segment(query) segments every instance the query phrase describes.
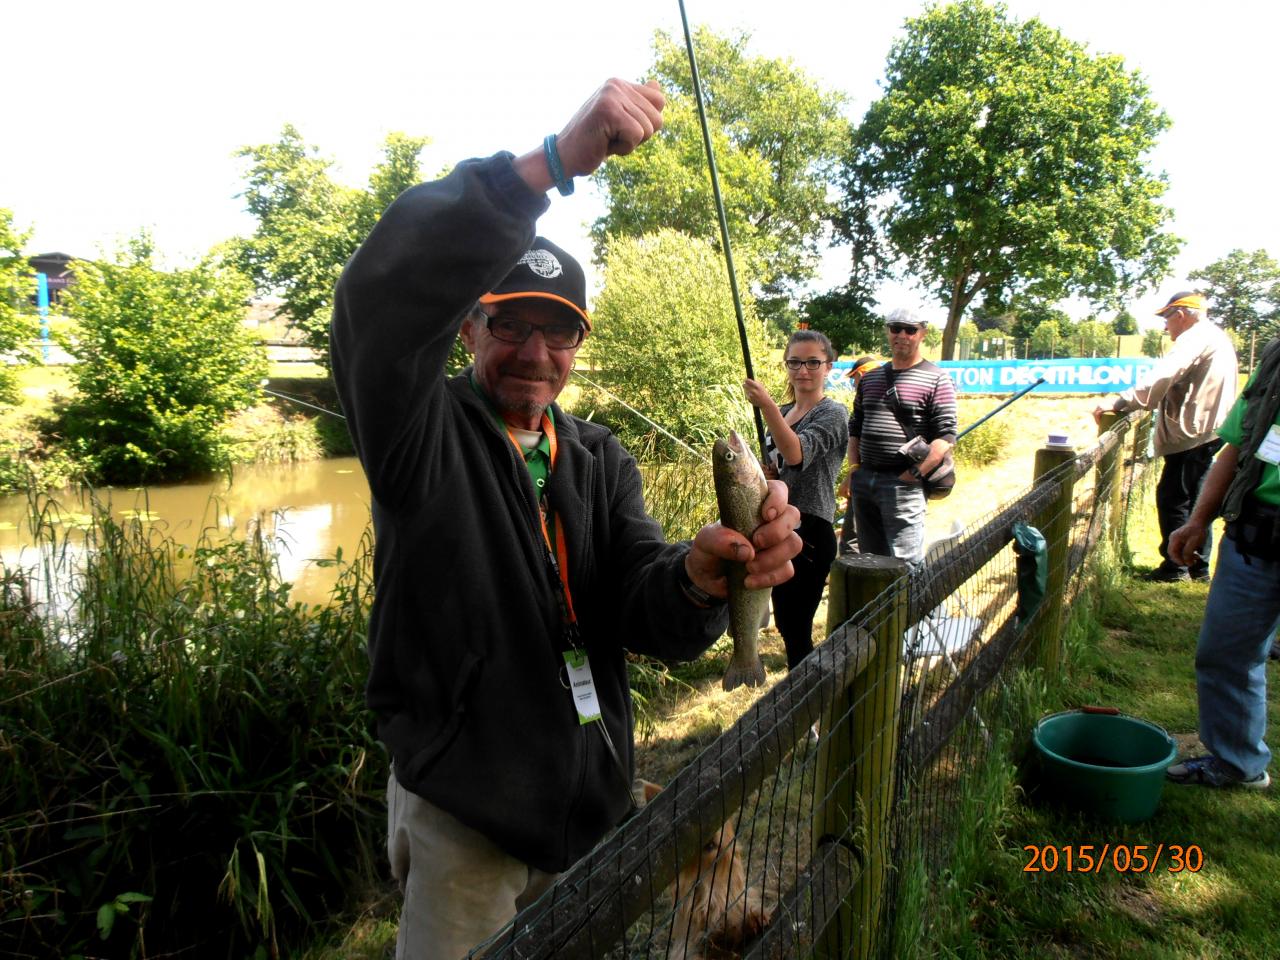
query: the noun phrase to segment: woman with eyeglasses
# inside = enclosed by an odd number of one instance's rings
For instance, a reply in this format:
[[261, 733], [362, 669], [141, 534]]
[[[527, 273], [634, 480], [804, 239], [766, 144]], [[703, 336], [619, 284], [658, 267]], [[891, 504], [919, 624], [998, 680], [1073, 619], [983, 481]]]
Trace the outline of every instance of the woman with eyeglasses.
[[812, 632], [813, 621], [837, 547], [833, 524], [836, 506], [834, 491], [846, 448], [848, 411], [842, 403], [826, 395], [826, 382], [835, 355], [828, 337], [815, 330], [799, 330], [791, 335], [784, 355], [788, 381], [787, 397], [780, 407], [759, 382], [749, 379], [743, 384], [748, 400], [760, 409], [767, 424], [765, 473], [782, 480], [788, 487], [790, 502], [800, 510], [802, 550], [792, 561], [795, 573], [791, 580], [772, 589], [774, 620], [785, 643], [789, 669], [794, 668], [813, 649]]

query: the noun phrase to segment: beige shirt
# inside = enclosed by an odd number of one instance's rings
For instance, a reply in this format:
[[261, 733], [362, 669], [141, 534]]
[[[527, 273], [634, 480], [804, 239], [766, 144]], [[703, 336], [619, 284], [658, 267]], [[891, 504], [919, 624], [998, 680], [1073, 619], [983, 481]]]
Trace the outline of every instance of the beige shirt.
[[1122, 413], [1138, 409], [1155, 410], [1154, 450], [1157, 455], [1162, 456], [1185, 451], [1212, 441], [1235, 400], [1238, 375], [1237, 359], [1232, 343], [1224, 331], [1207, 319], [1200, 319], [1175, 340], [1169, 352], [1157, 361], [1148, 381], [1123, 393], [1115, 402], [1113, 409]]

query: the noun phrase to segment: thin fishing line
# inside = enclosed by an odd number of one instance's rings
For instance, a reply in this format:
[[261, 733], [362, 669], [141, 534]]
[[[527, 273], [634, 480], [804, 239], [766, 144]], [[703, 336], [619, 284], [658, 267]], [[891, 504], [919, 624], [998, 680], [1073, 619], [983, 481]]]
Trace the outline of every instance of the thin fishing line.
[[268, 389], [265, 385], [265, 380], [259, 384], [259, 388], [263, 393], [298, 404], [339, 419], [345, 421], [346, 417], [342, 414], [316, 405], [304, 400]]
[[[574, 375], [578, 377], [613, 400], [621, 405], [704, 462], [709, 462], [706, 456], [677, 437], [614, 394], [575, 370]], [[309, 408], [345, 421], [346, 417], [339, 413], [310, 403], [304, 400], [260, 386], [262, 392]]]
[[584, 381], [595, 389], [599, 390], [609, 398], [618, 403], [670, 439], [699, 458], [704, 463], [709, 462], [708, 458], [703, 454], [683, 441], [616, 395], [573, 369], [573, 375]]

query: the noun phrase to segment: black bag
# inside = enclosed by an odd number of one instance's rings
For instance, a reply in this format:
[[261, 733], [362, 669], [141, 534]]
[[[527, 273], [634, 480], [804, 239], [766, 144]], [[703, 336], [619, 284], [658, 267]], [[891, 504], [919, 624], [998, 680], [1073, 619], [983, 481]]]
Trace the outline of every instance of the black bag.
[[1245, 498], [1242, 513], [1236, 520], [1226, 522], [1224, 535], [1235, 543], [1237, 551], [1244, 557], [1254, 557], [1268, 561], [1280, 561], [1280, 510], [1249, 495]]
[[[897, 451], [914, 465], [923, 461], [930, 451], [929, 444], [916, 434], [898, 404], [894, 380], [894, 372], [891, 363], [885, 363], [885, 372], [888, 385], [885, 396], [885, 401], [909, 439]], [[956, 482], [955, 468], [952, 452], [948, 451], [941, 462], [928, 474], [919, 477], [927, 499], [934, 500], [946, 498], [951, 492]]]

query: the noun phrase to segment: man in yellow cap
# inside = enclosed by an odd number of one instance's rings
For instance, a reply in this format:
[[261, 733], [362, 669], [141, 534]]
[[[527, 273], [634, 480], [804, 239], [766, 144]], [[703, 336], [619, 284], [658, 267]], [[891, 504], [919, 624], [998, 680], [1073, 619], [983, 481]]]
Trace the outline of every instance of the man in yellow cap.
[[1207, 536], [1203, 548], [1188, 567], [1171, 558], [1168, 549], [1170, 533], [1186, 523], [1212, 461], [1222, 442], [1216, 433], [1235, 401], [1238, 370], [1235, 349], [1226, 334], [1206, 317], [1205, 297], [1185, 290], [1176, 294], [1156, 313], [1164, 319], [1166, 330], [1175, 343], [1168, 353], [1157, 362], [1148, 381], [1121, 394], [1109, 408], [1100, 405], [1094, 409], [1095, 421], [1108, 409], [1121, 413], [1142, 409], [1155, 411], [1154, 449], [1165, 460], [1156, 495], [1161, 538], [1159, 549], [1163, 561], [1150, 575], [1150, 579], [1169, 582], [1208, 579], [1211, 541]]

